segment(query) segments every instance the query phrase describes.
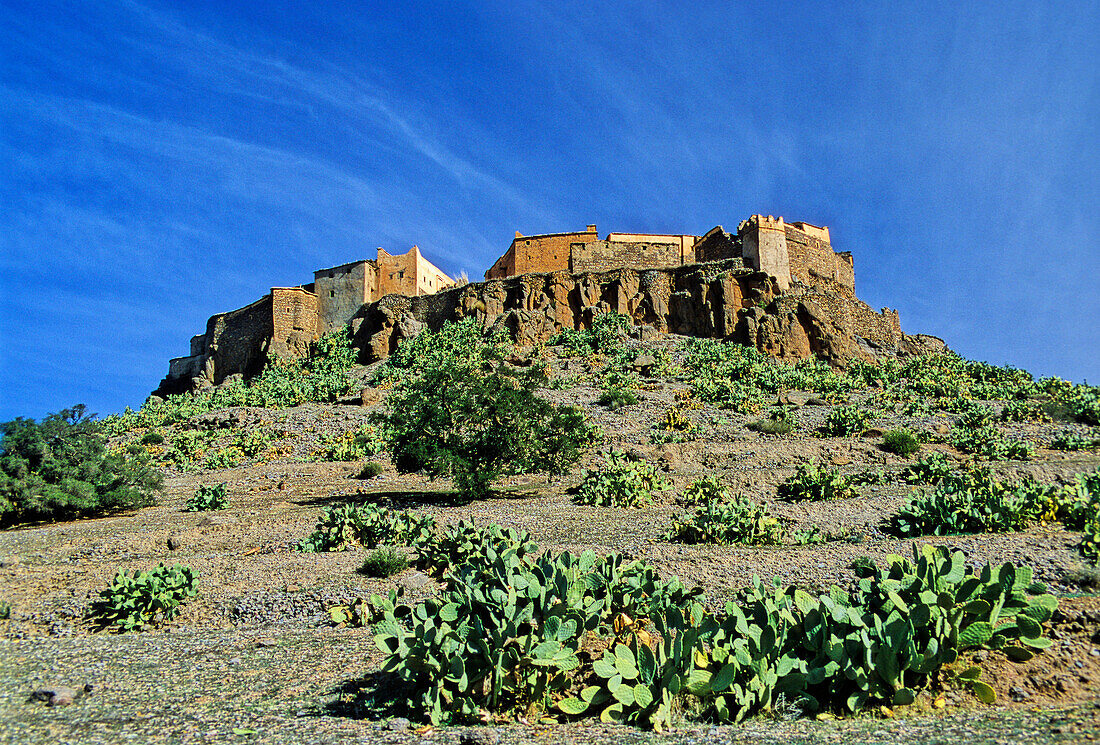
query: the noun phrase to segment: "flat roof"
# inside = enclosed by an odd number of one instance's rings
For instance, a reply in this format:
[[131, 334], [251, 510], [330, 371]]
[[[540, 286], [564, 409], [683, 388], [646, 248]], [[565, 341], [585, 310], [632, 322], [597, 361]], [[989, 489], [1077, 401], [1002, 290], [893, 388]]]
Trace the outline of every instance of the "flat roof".
[[313, 273], [316, 275], [322, 272], [335, 270], [359, 264], [364, 264], [371, 260], [367, 259], [348, 262], [340, 265], [327, 268], [315, 270]]

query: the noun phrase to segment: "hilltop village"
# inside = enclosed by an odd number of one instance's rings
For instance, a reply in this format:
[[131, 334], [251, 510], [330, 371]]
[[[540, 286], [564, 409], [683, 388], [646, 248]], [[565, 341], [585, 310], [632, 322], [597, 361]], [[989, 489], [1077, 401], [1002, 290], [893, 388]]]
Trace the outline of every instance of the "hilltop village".
[[832, 250], [829, 228], [755, 214], [730, 233], [718, 225], [703, 235], [666, 235], [611, 232], [601, 239], [594, 224], [582, 231], [525, 236], [517, 231], [509, 248], [485, 273], [484, 283], [458, 283], [425, 258], [417, 246], [398, 256], [379, 248], [376, 257], [315, 271], [312, 283], [270, 289], [269, 293], [247, 306], [210, 317], [204, 333], [192, 337], [189, 356], [172, 359], [157, 394], [199, 389], [220, 383], [232, 376], [251, 377], [272, 357], [296, 357], [306, 354], [312, 341], [336, 328], [349, 327], [364, 363], [383, 358], [403, 339], [453, 320], [475, 315], [486, 327], [503, 326], [517, 343], [542, 343], [565, 328], [586, 328], [597, 314], [610, 311], [629, 315], [637, 326], [651, 326], [659, 332], [730, 339], [755, 346], [779, 358], [799, 359], [816, 353], [835, 363], [876, 354], [915, 354], [944, 348], [934, 337], [903, 335], [896, 312], [886, 309], [876, 312], [856, 297], [852, 254]]

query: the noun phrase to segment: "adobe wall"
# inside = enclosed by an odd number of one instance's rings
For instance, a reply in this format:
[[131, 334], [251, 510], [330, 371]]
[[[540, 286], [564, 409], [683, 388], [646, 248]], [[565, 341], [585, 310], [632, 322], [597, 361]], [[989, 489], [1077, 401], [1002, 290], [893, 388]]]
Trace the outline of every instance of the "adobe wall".
[[544, 273], [556, 271], [568, 270], [572, 244], [598, 240], [598, 234], [592, 225], [588, 231], [532, 236], [524, 236], [517, 234], [508, 250], [485, 275], [488, 280], [531, 273]]
[[207, 358], [204, 363], [204, 374], [214, 385], [222, 382], [229, 374], [240, 373], [249, 376], [259, 373], [266, 359], [266, 346], [273, 333], [272, 295], [268, 294], [259, 300], [235, 311], [216, 315], [209, 319], [205, 336], [207, 341]]
[[[318, 329], [318, 311], [319, 299], [316, 295], [301, 288], [272, 288], [272, 337], [268, 343], [266, 352], [268, 356], [299, 357], [307, 354]], [[339, 326], [346, 324], [352, 313]]]
[[681, 265], [682, 245], [678, 243], [628, 242], [613, 242], [609, 240], [598, 240], [585, 243], [575, 243], [570, 246], [568, 269], [574, 274], [581, 273], [609, 271], [620, 267], [639, 268], [663, 268]]
[[836, 282], [854, 290], [854, 277], [850, 253], [846, 259], [839, 258], [828, 242], [799, 230], [792, 225], [787, 225], [785, 232], [791, 279], [809, 285], [815, 284], [822, 280]]
[[377, 273], [370, 261], [362, 260], [314, 272], [314, 292], [317, 298], [316, 311], [316, 332], [321, 335], [346, 324], [362, 304], [372, 301], [376, 296]]
[[694, 260], [699, 263], [733, 259], [741, 260], [743, 256], [743, 249], [740, 236], [727, 233], [722, 226], [716, 226], [695, 242], [694, 247]]

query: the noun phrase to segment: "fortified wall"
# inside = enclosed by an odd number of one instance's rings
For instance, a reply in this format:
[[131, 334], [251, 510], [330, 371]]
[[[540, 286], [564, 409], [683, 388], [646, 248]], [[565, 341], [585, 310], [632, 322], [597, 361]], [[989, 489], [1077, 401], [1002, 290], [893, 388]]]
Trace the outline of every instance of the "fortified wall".
[[170, 371], [157, 392], [163, 394], [215, 385], [234, 374], [253, 375], [272, 357], [302, 357], [319, 335], [348, 325], [364, 363], [384, 358], [403, 340], [455, 320], [473, 317], [486, 328], [503, 328], [521, 345], [545, 342], [562, 330], [587, 328], [601, 312], [618, 312], [660, 332], [726, 339], [753, 346], [780, 359], [798, 359], [817, 354], [837, 365], [869, 356], [922, 354], [943, 349], [943, 342], [933, 337], [904, 335], [895, 310], [875, 311], [856, 297], [852, 253], [833, 251], [828, 228], [757, 214], [741, 222], [733, 235], [718, 225], [703, 236], [611, 233], [601, 240], [593, 224], [584, 231], [525, 236], [517, 232], [509, 248], [486, 273], [487, 281], [460, 287], [422, 256], [417, 246], [397, 257], [379, 249], [377, 258], [315, 271], [313, 284], [278, 289], [244, 308], [210, 317], [205, 333], [192, 338], [190, 356], [170, 360]]
[[315, 271], [313, 283], [292, 287], [274, 287], [264, 297], [239, 309], [214, 315], [208, 320], [205, 332], [191, 338], [189, 356], [169, 360], [169, 375], [159, 384], [158, 393], [173, 393], [222, 382], [231, 375], [240, 374], [249, 377], [259, 372], [270, 357], [299, 357], [308, 353], [311, 343], [321, 335], [345, 326], [363, 305], [389, 294], [414, 296], [435, 292], [455, 284], [453, 280], [423, 257], [416, 245], [404, 255], [392, 255], [379, 247], [376, 260], [362, 260]]

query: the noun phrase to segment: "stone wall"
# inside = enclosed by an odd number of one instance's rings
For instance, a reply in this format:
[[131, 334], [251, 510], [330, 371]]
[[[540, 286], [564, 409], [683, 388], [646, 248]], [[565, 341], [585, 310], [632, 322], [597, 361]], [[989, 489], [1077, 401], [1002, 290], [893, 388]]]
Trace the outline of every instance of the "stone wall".
[[739, 236], [727, 233], [722, 226], [717, 226], [709, 231], [694, 244], [695, 261], [699, 263], [733, 259], [740, 260], [743, 255], [743, 250]]
[[609, 271], [620, 267], [639, 268], [660, 268], [677, 266], [683, 264], [681, 256], [682, 251], [680, 243], [626, 242], [598, 240], [584, 243], [575, 243], [570, 246], [569, 269], [573, 274]]
[[314, 272], [314, 292], [318, 298], [316, 330], [320, 335], [346, 324], [361, 305], [377, 297], [377, 273], [375, 267], [370, 261], [363, 260]]
[[829, 243], [798, 229], [791, 225], [786, 225], [786, 247], [792, 280], [808, 285], [816, 284], [823, 280], [838, 283], [854, 289], [854, 277], [850, 253], [846, 260], [836, 254]]
[[272, 336], [267, 346], [266, 352], [268, 356], [299, 357], [306, 355], [318, 329], [318, 296], [301, 288], [272, 288]]

